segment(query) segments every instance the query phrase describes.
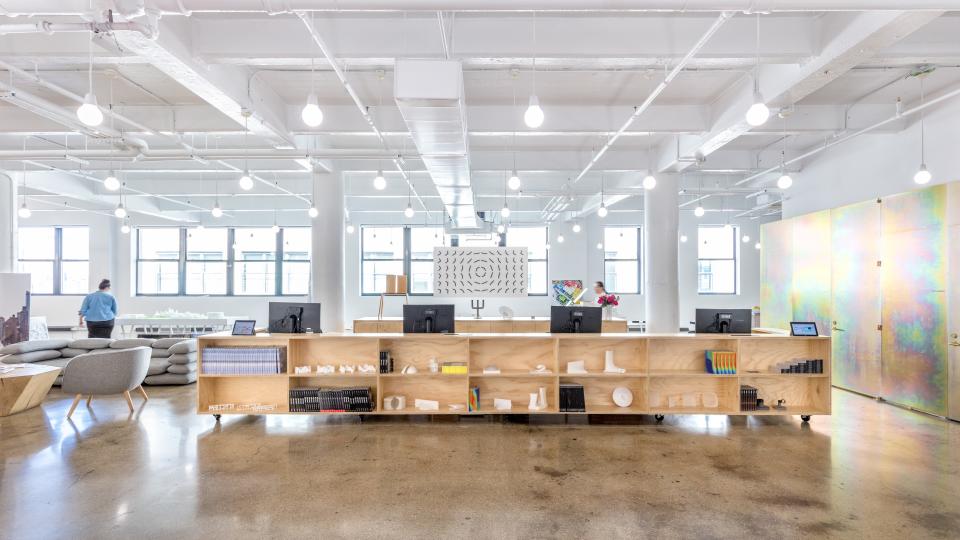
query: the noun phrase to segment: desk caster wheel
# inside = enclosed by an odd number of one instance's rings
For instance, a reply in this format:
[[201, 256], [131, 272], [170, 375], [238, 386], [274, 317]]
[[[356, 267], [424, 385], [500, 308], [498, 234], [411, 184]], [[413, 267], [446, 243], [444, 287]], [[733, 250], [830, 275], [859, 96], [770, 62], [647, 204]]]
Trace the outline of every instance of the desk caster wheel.
[[801, 420], [804, 422], [809, 422], [811, 418], [811, 415], [801, 415]]
[[657, 423], [661, 423], [664, 420], [665, 416], [661, 414], [655, 414], [654, 416], [655, 420]]
[[213, 416], [216, 422], [219, 423], [221, 419], [221, 415], [219, 414], [214, 414]]

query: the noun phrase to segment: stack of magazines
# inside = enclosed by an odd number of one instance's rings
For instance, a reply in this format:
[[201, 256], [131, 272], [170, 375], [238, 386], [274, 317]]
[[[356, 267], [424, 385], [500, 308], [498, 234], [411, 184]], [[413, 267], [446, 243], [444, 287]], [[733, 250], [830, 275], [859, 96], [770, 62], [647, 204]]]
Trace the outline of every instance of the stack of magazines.
[[374, 405], [371, 389], [367, 387], [329, 388], [315, 388], [303, 387], [289, 389], [289, 412], [374, 412]]
[[758, 392], [757, 388], [747, 385], [740, 385], [740, 411], [754, 411], [758, 410]]
[[202, 350], [201, 363], [202, 373], [217, 375], [262, 375], [286, 373], [286, 347], [207, 347]]

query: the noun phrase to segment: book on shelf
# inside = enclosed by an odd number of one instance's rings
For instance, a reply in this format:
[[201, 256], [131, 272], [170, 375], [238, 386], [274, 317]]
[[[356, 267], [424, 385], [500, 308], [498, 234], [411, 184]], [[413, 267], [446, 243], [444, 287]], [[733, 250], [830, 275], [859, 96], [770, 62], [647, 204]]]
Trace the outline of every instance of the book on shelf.
[[559, 389], [559, 412], [586, 412], [585, 401], [584, 388], [582, 384], [573, 384], [561, 383]]
[[758, 389], [752, 386], [746, 385], [740, 385], [740, 411], [754, 411], [758, 410]]
[[366, 387], [330, 388], [301, 387], [289, 389], [289, 412], [373, 412], [375, 408], [371, 388]]
[[216, 347], [206, 347], [202, 349], [200, 361], [201, 373], [211, 375], [265, 375], [286, 373], [287, 367], [287, 352], [285, 346], [269, 347], [234, 347], [218, 346]]
[[733, 351], [706, 350], [705, 353], [705, 363], [706, 373], [713, 374], [736, 374], [737, 353]]

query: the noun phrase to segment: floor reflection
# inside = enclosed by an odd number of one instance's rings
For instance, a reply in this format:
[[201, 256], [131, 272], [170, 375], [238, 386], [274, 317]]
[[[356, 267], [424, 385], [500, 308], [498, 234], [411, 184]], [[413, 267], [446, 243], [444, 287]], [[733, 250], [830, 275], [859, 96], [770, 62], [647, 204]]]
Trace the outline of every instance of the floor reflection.
[[224, 416], [221, 424], [195, 413], [195, 389], [188, 387], [152, 389], [151, 400], [130, 415], [122, 398], [95, 400], [91, 410], [81, 406], [71, 421], [64, 418], [71, 398], [55, 391], [42, 407], [0, 420], [0, 518], [6, 538], [106, 537], [119, 535], [208, 537], [295, 536], [435, 536], [528, 537], [559, 536], [868, 536], [909, 529], [914, 537], [936, 536], [960, 529], [960, 426], [835, 390], [833, 415], [804, 424], [796, 417], [667, 416], [660, 425], [650, 417], [571, 417], [567, 418], [485, 417], [432, 421], [427, 417]]

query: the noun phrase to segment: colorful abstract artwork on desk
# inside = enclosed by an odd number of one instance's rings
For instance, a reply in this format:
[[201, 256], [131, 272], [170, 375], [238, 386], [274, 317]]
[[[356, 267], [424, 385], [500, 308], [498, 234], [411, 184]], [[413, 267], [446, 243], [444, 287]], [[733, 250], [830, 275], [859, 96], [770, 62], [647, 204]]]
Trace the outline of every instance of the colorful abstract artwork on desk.
[[837, 386], [871, 395], [879, 395], [881, 391], [881, 334], [878, 327], [881, 320], [881, 274], [877, 262], [881, 259], [880, 232], [880, 205], [873, 200], [832, 210], [832, 318], [838, 330], [832, 332], [833, 384]]
[[947, 186], [942, 185], [885, 198], [882, 205], [882, 319], [884, 328], [882, 342], [882, 397], [888, 401], [934, 414], [945, 415], [947, 410], [947, 304], [946, 282], [947, 262], [946, 214]]

